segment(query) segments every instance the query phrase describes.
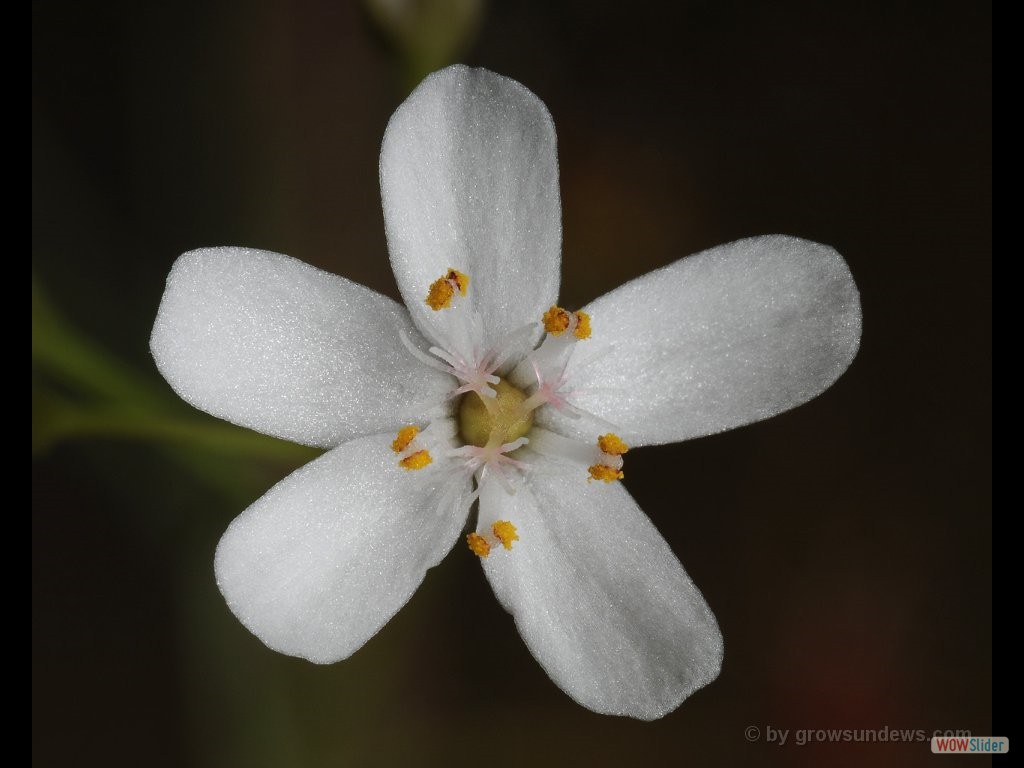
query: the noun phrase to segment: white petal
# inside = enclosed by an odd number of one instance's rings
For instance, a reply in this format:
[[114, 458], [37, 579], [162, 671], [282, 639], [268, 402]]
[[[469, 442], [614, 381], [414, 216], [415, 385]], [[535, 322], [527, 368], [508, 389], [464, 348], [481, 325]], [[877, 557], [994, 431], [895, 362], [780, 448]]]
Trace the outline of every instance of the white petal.
[[620, 484], [587, 483], [580, 475], [538, 475], [511, 497], [496, 483], [484, 483], [481, 499], [481, 522], [484, 527], [499, 519], [513, 522], [519, 537], [509, 551], [496, 546], [483, 561], [484, 570], [499, 600], [512, 615], [528, 647], [556, 684], [580, 704], [599, 713], [625, 715], [646, 720], [658, 718], [677, 707], [686, 697], [718, 676], [724, 646], [714, 616], [666, 542]]
[[389, 250], [398, 285], [417, 325], [440, 344], [446, 340], [444, 316], [454, 310], [432, 311], [424, 302], [430, 285], [452, 267], [470, 276], [468, 302], [485, 321], [485, 350], [527, 323], [536, 322], [557, 297], [560, 257], [561, 229], [555, 130], [545, 105], [521, 84], [483, 69], [453, 66], [430, 75], [394, 113], [385, 132], [380, 161], [380, 177]]
[[264, 433], [310, 445], [330, 447], [357, 435], [385, 431], [425, 420], [426, 412], [443, 400], [454, 380], [419, 363], [400, 343], [399, 328], [419, 338], [402, 306], [364, 287], [280, 254], [242, 248], [209, 248], [182, 254], [172, 269], [151, 337], [151, 349], [160, 371], [183, 399], [211, 414]]
[[[659, 444], [710, 434], [766, 418], [806, 402], [826, 389], [844, 372], [857, 352], [861, 330], [860, 296], [842, 256], [828, 246], [787, 236], [765, 236], [742, 240], [693, 255], [625, 284], [585, 308], [592, 316], [593, 338], [578, 345], [569, 366], [570, 385], [580, 391], [569, 398], [572, 403], [620, 427], [620, 435], [630, 444]], [[549, 415], [546, 423], [567, 434], [589, 437], [584, 420], [574, 422]], [[589, 367], [586, 362], [610, 347], [611, 352]]]
[[419, 471], [399, 469], [388, 435], [375, 435], [345, 443], [288, 476], [232, 522], [219, 543], [215, 563], [217, 582], [235, 616], [271, 649], [326, 664], [348, 657], [368, 640], [406, 603], [422, 580], [427, 569], [437, 564], [450, 550], [464, 525], [468, 504], [458, 502], [469, 493], [469, 481], [446, 472], [442, 459]]

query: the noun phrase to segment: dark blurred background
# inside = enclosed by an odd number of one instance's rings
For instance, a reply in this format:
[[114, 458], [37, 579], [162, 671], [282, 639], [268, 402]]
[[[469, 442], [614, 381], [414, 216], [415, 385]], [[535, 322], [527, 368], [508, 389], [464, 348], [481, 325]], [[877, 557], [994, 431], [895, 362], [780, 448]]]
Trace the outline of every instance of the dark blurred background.
[[[287, 0], [143, 2], [33, 2], [33, 693], [33, 763], [40, 766], [431, 766], [492, 765], [907, 766], [933, 762], [927, 743], [794, 744], [797, 729], [963, 729], [987, 736], [992, 725], [991, 350], [991, 8], [986, 2], [718, 2], [628, 3], [590, 0], [414, 3]], [[649, 724], [591, 714], [560, 693], [529, 655], [468, 551], [458, 546], [393, 621], [350, 660], [324, 668], [268, 651], [233, 618], [215, 587], [211, 563], [218, 538], [233, 516], [314, 453], [234, 429], [181, 405], [154, 369], [146, 345], [167, 273], [177, 254], [198, 246], [245, 245], [287, 253], [397, 297], [387, 260], [377, 176], [380, 139], [389, 116], [422, 73], [457, 59], [519, 79], [547, 103], [558, 129], [564, 225], [563, 303], [577, 307], [628, 279], [703, 248], [749, 235], [781, 231], [834, 245], [847, 259], [863, 296], [864, 332], [860, 354], [838, 383], [812, 403], [754, 427], [630, 455], [628, 487], [669, 541], [717, 614], [727, 645], [722, 677], [663, 719]], [[791, 731], [785, 746], [767, 742], [768, 727]]]

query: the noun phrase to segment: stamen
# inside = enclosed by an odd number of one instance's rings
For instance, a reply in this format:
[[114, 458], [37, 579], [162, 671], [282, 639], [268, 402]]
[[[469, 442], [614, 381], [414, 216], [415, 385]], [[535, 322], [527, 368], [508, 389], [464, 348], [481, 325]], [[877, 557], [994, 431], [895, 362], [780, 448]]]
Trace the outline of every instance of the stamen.
[[401, 456], [398, 465], [407, 470], [417, 470], [422, 469], [432, 463], [433, 459], [429, 451], [422, 447], [417, 440], [420, 430], [414, 424], [401, 428], [392, 444], [392, 450]]
[[396, 453], [402, 453], [420, 432], [419, 428], [413, 425], [401, 428], [392, 444], [392, 450]]
[[542, 317], [543, 326], [548, 333], [539, 347], [525, 357], [509, 377], [521, 386], [526, 386], [526, 382], [533, 379], [536, 385], [523, 407], [527, 410], [533, 410], [547, 404], [572, 419], [587, 414], [568, 400], [574, 393], [574, 389], [568, 386], [567, 368], [578, 341], [589, 338], [591, 334], [591, 317], [581, 310], [574, 313], [553, 305]]
[[499, 381], [498, 371], [513, 357], [518, 358], [527, 353], [536, 327], [535, 323], [527, 324], [507, 334], [488, 351], [483, 350], [484, 324], [478, 313], [469, 306], [455, 307], [454, 296], [468, 293], [469, 277], [455, 269], [450, 269], [447, 273], [432, 284], [426, 300], [427, 304], [436, 310], [451, 308], [459, 310], [447, 314], [437, 328], [433, 329], [430, 339], [435, 342], [426, 353], [414, 343], [404, 329], [399, 329], [399, 337], [405, 347], [417, 360], [431, 368], [448, 374], [456, 378], [459, 382], [448, 394], [448, 399], [474, 392], [482, 398], [493, 400], [497, 395], [494, 387]]
[[466, 540], [470, 550], [482, 558], [487, 557], [493, 548], [500, 545], [506, 550], [511, 550], [514, 541], [518, 541], [519, 537], [514, 525], [510, 521], [499, 520], [492, 525], [490, 533], [471, 532], [467, 535]]
[[576, 326], [573, 331], [575, 337], [579, 340], [584, 340], [589, 338], [591, 334], [590, 317], [587, 313], [581, 311], [577, 311], [574, 316], [576, 320]]
[[502, 545], [507, 550], [511, 550], [513, 541], [518, 541], [519, 539], [516, 528], [511, 522], [500, 520], [493, 524], [492, 529], [494, 535], [498, 538]]
[[541, 316], [545, 330], [549, 333], [557, 336], [563, 333], [569, 328], [570, 320], [570, 314], [565, 310], [554, 305]]
[[454, 281], [461, 296], [466, 296], [469, 282], [469, 277], [463, 273], [450, 268], [447, 277], [448, 281]]
[[462, 297], [467, 294], [469, 279], [466, 275], [450, 267], [448, 273], [432, 283], [429, 289], [425, 302], [429, 307], [435, 311], [450, 307], [454, 296], [457, 291]]
[[442, 278], [431, 284], [425, 302], [433, 311], [438, 311], [449, 306], [455, 291], [449, 282], [446, 279]]
[[558, 461], [568, 461], [582, 467], [586, 467], [591, 480], [610, 482], [623, 479], [622, 469], [624, 464], [622, 454], [628, 450], [628, 446], [614, 433], [605, 434], [596, 440], [596, 444], [589, 444], [551, 432], [542, 428], [535, 427], [531, 432], [529, 447], [531, 451]]
[[417, 470], [422, 469], [432, 463], [433, 459], [427, 450], [420, 450], [399, 461], [399, 465], [406, 470]]
[[597, 442], [600, 455], [596, 463], [588, 468], [591, 477], [587, 480], [600, 480], [606, 483], [624, 479], [624, 475], [621, 470], [623, 465], [622, 455], [628, 451], [628, 447], [620, 437], [612, 432], [599, 437]]
[[603, 453], [614, 455], [621, 455], [629, 451], [628, 445], [623, 442], [619, 436], [613, 433], [608, 433], [598, 438], [598, 446]]
[[601, 464], [589, 466], [590, 479], [588, 477], [588, 482], [591, 480], [599, 480], [608, 483], [618, 480], [621, 480], [625, 477], [623, 472]]
[[587, 313], [580, 311], [573, 313], [554, 305], [542, 315], [542, 321], [546, 331], [553, 336], [559, 336], [567, 331], [572, 331], [577, 340], [582, 340], [589, 338], [591, 334], [590, 317]]
[[477, 533], [471, 532], [466, 537], [468, 546], [471, 551], [481, 558], [485, 558], [489, 555], [491, 547], [485, 538]]

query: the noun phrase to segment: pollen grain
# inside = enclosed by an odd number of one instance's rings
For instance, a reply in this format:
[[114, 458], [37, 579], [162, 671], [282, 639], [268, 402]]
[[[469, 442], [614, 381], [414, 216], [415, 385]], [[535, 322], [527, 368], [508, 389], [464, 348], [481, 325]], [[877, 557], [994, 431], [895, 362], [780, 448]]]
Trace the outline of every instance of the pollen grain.
[[399, 461], [399, 465], [406, 470], [417, 470], [422, 469], [431, 464], [433, 460], [430, 454], [427, 450], [420, 450]]
[[599, 480], [606, 483], [610, 483], [624, 478], [624, 473], [620, 470], [614, 468], [603, 464], [596, 464], [589, 467], [590, 476], [588, 482], [592, 480]]
[[491, 549], [490, 545], [484, 537], [474, 532], [470, 532], [466, 537], [468, 548], [475, 554], [481, 558], [486, 558], [489, 554]]
[[450, 267], [446, 274], [432, 283], [429, 289], [425, 302], [430, 308], [436, 311], [450, 307], [456, 292], [463, 297], [467, 294], [469, 279], [467, 275]]
[[627, 444], [617, 435], [613, 433], [608, 433], [598, 438], [598, 447], [604, 453], [618, 456], [626, 453], [629, 449]]
[[577, 323], [573, 332], [576, 339], [581, 340], [588, 339], [591, 335], [590, 315], [581, 311], [576, 311], [575, 316]]
[[420, 432], [419, 428], [413, 425], [401, 428], [397, 434], [396, 438], [392, 443], [392, 450], [396, 453], [400, 453], [404, 451]]
[[493, 533], [500, 541], [503, 546], [506, 550], [511, 550], [513, 541], [520, 540], [515, 527], [510, 521], [499, 520], [493, 524], [492, 529]]
[[542, 315], [542, 320], [545, 330], [552, 335], [557, 336], [565, 332], [569, 327], [571, 319], [571, 315], [568, 311], [557, 306], [553, 305]]

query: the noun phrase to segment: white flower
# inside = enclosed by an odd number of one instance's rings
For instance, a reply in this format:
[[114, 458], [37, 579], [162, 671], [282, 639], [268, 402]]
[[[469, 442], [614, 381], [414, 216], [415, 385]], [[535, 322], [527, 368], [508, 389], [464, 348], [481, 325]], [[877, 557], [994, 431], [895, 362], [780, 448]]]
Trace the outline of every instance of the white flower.
[[234, 614], [270, 648], [324, 664], [347, 658], [383, 626], [460, 537], [474, 499], [479, 498], [478, 525], [466, 540], [531, 651], [558, 686], [591, 710], [648, 719], [661, 717], [719, 674], [723, 645], [714, 616], [664, 540], [620, 483], [624, 447], [666, 443], [714, 433], [777, 414], [821, 393], [846, 369], [859, 347], [860, 311], [857, 291], [842, 257], [826, 246], [785, 236], [756, 237], [712, 249], [638, 278], [574, 313], [557, 309], [561, 230], [554, 127], [545, 106], [522, 85], [490, 72], [457, 66], [430, 75], [393, 115], [383, 140], [380, 174], [390, 259], [406, 305], [282, 255], [241, 248], [202, 249], [182, 255], [172, 269], [150, 343], [160, 371], [183, 398], [207, 412], [264, 433], [331, 450], [277, 484], [230, 525], [216, 550], [216, 580]]

